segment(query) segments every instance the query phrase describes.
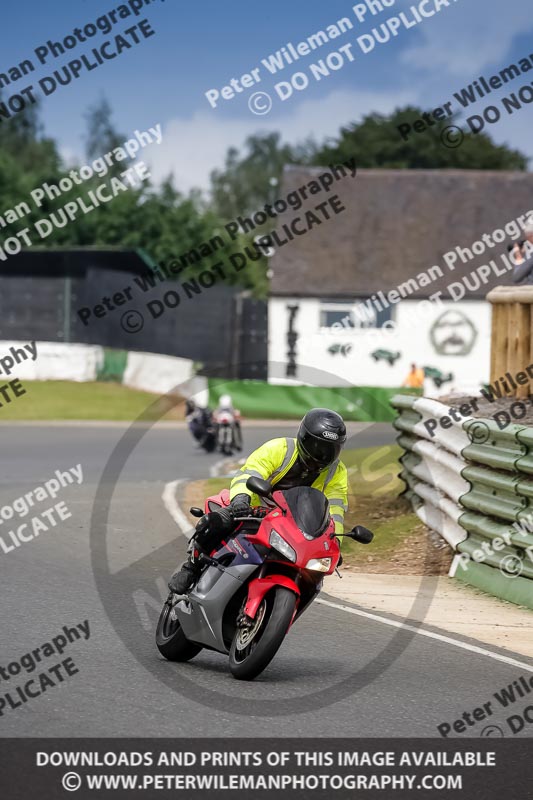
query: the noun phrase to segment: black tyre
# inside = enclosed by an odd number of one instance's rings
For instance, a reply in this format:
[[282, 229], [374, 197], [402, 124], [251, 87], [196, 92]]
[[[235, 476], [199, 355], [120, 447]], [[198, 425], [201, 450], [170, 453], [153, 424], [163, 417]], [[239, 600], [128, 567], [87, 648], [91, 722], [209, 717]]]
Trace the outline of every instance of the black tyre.
[[242, 432], [241, 428], [240, 423], [236, 422], [233, 427], [233, 435], [232, 444], [234, 449], [240, 452], [242, 449], [243, 440], [242, 439]]
[[257, 624], [250, 629], [238, 628], [234, 636], [230, 650], [229, 657], [230, 670], [236, 679], [245, 680], [252, 680], [264, 670], [275, 656], [284, 639], [295, 610], [297, 599], [294, 593], [283, 587], [278, 586], [268, 592], [261, 604], [256, 615]]
[[208, 434], [203, 441], [202, 446], [206, 452], [210, 453], [215, 450], [217, 445], [216, 438], [213, 434]]
[[159, 651], [166, 659], [170, 661], [185, 662], [195, 657], [203, 648], [187, 640], [178, 619], [173, 616], [171, 604], [167, 601], [163, 607], [158, 623], [156, 633], [156, 644]]

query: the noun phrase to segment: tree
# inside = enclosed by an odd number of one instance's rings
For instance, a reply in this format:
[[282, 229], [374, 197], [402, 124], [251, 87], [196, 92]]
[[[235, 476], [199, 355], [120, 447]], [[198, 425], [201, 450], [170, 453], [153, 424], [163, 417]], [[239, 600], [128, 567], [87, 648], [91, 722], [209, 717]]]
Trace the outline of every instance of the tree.
[[[495, 144], [488, 135], [466, 132], [460, 146], [450, 147], [443, 144], [443, 134], [446, 128], [454, 125], [461, 127], [456, 115], [426, 127], [422, 133], [416, 133], [412, 129], [415, 120], [422, 118], [423, 110], [412, 105], [396, 110], [389, 116], [373, 113], [364, 117], [361, 122], [342, 127], [338, 137], [325, 142], [312, 156], [312, 162], [318, 165], [326, 165], [354, 157], [359, 168], [430, 169], [454, 168], [458, 169], [527, 170], [527, 158], [517, 150]], [[412, 125], [406, 142], [398, 129], [403, 124]]]
[[126, 136], [116, 130], [112, 122], [112, 110], [110, 105], [106, 98], [102, 98], [98, 103], [89, 108], [85, 116], [88, 126], [86, 137], [86, 153], [88, 158], [92, 159], [100, 157], [118, 147], [125, 142]]
[[60, 159], [55, 142], [44, 136], [39, 119], [39, 106], [36, 104], [0, 123], [0, 213], [28, 199], [29, 193], [38, 185], [60, 170]]
[[303, 163], [314, 146], [310, 141], [294, 147], [281, 144], [281, 135], [277, 132], [265, 134], [259, 134], [248, 137], [244, 144], [244, 152], [240, 152], [235, 148], [230, 148], [227, 152], [223, 170], [214, 170], [211, 174], [211, 191], [214, 210], [223, 218], [229, 220], [252, 213], [278, 198], [279, 186], [284, 166], [288, 163]]
[[[295, 146], [281, 144], [281, 136], [278, 132], [257, 134], [246, 138], [242, 152], [235, 148], [230, 148], [227, 152], [224, 168], [211, 172], [211, 187], [212, 209], [215, 215], [226, 223], [244, 217], [252, 215], [280, 197], [282, 173], [286, 163], [306, 163], [317, 147], [311, 139]], [[257, 296], [265, 297], [268, 293], [267, 260], [263, 255], [255, 261], [248, 255], [247, 268], [233, 276], [232, 281], [249, 289]], [[239, 231], [236, 239], [225, 249], [226, 255], [237, 252], [244, 252], [248, 247], [248, 254], [256, 255], [257, 250], [255, 242], [257, 238], [270, 232], [276, 223], [270, 216], [265, 225], [256, 227], [250, 232]]]

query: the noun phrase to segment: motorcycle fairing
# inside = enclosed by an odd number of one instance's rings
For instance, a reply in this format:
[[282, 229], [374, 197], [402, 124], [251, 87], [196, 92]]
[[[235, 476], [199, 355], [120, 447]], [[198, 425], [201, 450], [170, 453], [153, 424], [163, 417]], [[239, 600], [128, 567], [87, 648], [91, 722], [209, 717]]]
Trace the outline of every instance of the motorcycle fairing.
[[225, 507], [229, 506], [230, 502], [230, 494], [228, 489], [224, 488], [218, 495], [214, 495], [206, 499], [205, 504], [205, 512], [216, 511], [218, 507]]
[[295, 593], [298, 599], [300, 598], [300, 590], [294, 581], [286, 576], [278, 574], [274, 574], [261, 578], [257, 578], [251, 581], [248, 588], [248, 596], [244, 611], [245, 615], [253, 620], [261, 603], [265, 596], [274, 586], [279, 585], [284, 587]]
[[197, 584], [186, 599], [179, 601], [174, 608], [186, 637], [191, 641], [224, 653], [228, 653], [223, 634], [223, 614], [232, 597], [240, 590], [247, 579], [257, 568], [256, 564], [245, 564], [220, 568], [211, 565], [203, 574]]
[[229, 553], [233, 554], [232, 566], [250, 564], [261, 565], [264, 561], [264, 557], [260, 555], [249, 538], [250, 534], [240, 534], [229, 539], [224, 548], [216, 553], [214, 557], [218, 559], [225, 554]]

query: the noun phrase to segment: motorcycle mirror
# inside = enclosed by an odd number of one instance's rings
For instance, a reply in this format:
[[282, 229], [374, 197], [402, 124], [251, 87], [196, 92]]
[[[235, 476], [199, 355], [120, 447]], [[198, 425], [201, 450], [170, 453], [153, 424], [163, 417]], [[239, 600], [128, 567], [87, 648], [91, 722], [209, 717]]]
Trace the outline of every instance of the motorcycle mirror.
[[358, 542], [362, 544], [368, 544], [374, 539], [374, 534], [368, 529], [363, 526], [358, 525], [350, 532], [349, 537]]
[[190, 514], [195, 517], [200, 517], [204, 516], [204, 512], [201, 508], [195, 507], [191, 507], [190, 510]]
[[266, 480], [259, 478], [255, 476], [252, 476], [247, 479], [246, 486], [249, 490], [262, 497], [269, 497], [272, 493], [272, 485]]

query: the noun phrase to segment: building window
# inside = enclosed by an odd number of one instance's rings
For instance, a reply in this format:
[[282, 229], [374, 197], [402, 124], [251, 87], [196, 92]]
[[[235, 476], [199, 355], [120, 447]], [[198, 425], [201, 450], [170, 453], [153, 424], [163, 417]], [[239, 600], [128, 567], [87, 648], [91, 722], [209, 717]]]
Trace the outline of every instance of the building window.
[[336, 327], [336, 329], [340, 323], [343, 327], [351, 328], [355, 328], [355, 323], [352, 310], [350, 306], [347, 306], [341, 309], [321, 308], [321, 328], [329, 328]]
[[360, 298], [348, 304], [345, 300], [341, 302], [331, 301], [322, 301], [320, 305], [320, 329], [324, 331], [337, 330], [354, 331], [371, 328], [381, 328], [388, 321], [392, 320], [392, 307], [380, 310], [369, 300]]

